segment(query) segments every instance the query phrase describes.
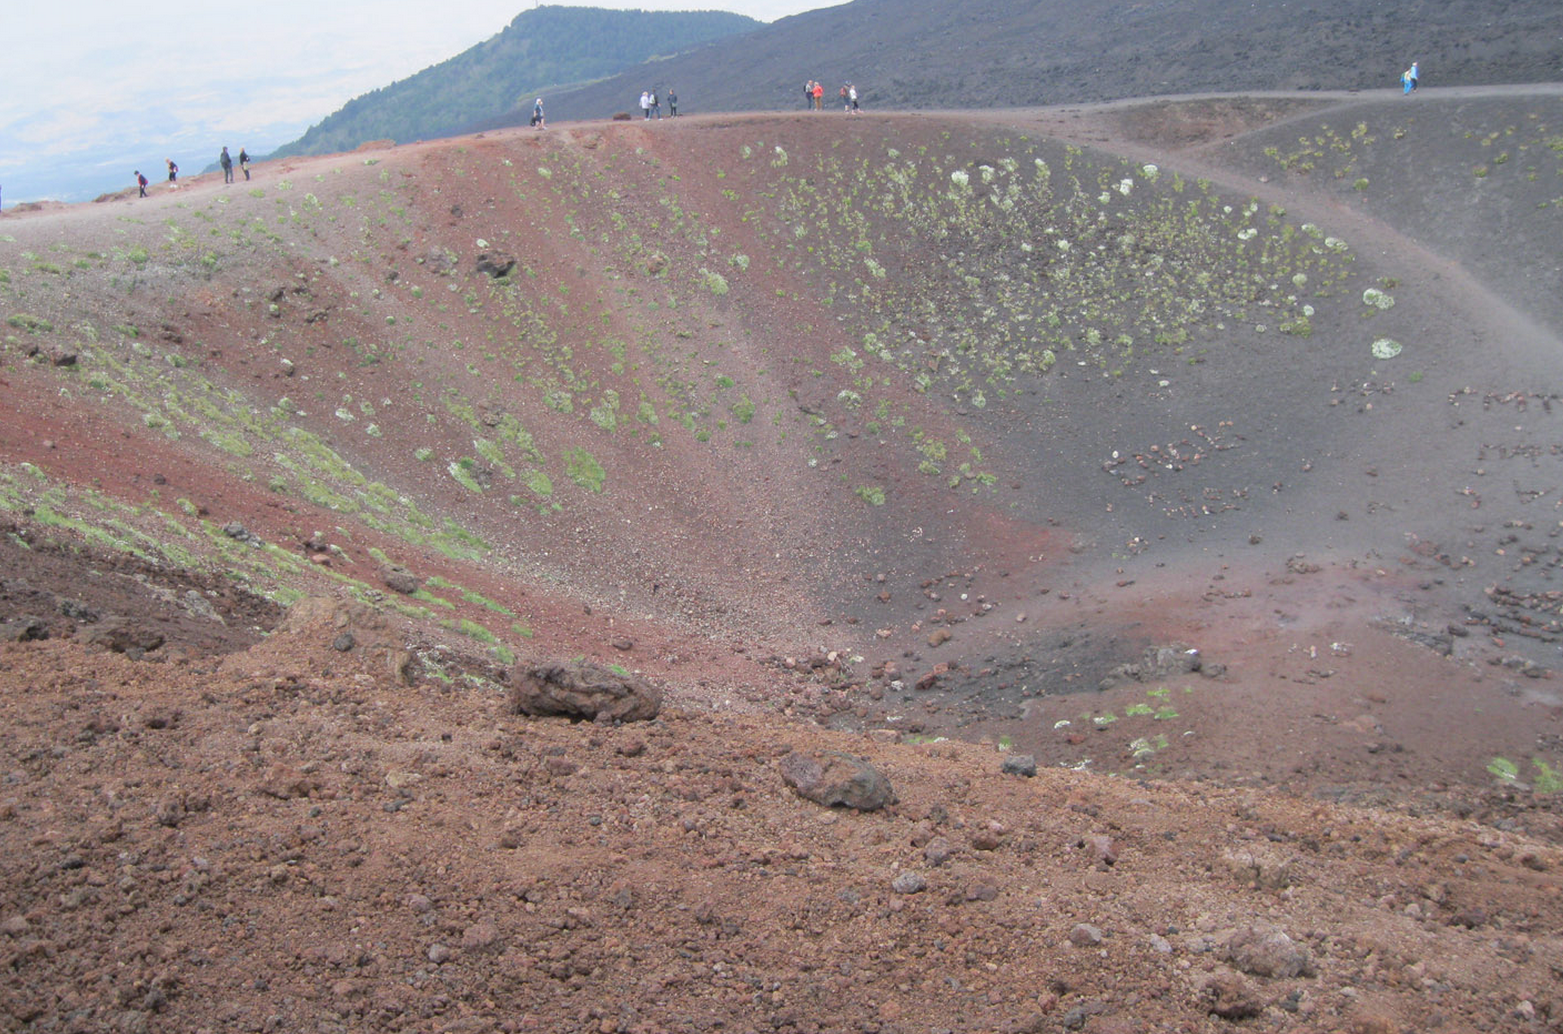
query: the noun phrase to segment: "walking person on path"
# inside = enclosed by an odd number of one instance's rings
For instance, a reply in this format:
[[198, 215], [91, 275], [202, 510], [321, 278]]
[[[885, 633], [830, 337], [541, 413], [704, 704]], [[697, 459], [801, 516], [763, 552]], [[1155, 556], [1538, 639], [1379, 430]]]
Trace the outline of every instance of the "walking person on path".
[[531, 125], [535, 128], [541, 130], [546, 128], [546, 124], [542, 99], [538, 97], [535, 102], [531, 120]]
[[149, 182], [145, 176], [137, 170], [135, 172], [136, 181], [139, 189], [139, 197], [143, 198], [147, 197], [147, 193], [146, 188]]
[[854, 84], [848, 83], [847, 87], [850, 110], [852, 114], [859, 114], [860, 112], [858, 91]]
[[167, 181], [172, 184], [177, 180], [178, 170], [177, 164], [170, 158], [165, 160], [168, 172]]
[[238, 156], [238, 163], [246, 181], [250, 181], [250, 172], [249, 165], [251, 160], [245, 148], [241, 147], [241, 150]]
[[232, 168], [233, 162], [226, 146], [223, 146], [219, 159], [219, 163], [223, 171], [225, 184], [231, 184], [233, 181], [233, 175]]

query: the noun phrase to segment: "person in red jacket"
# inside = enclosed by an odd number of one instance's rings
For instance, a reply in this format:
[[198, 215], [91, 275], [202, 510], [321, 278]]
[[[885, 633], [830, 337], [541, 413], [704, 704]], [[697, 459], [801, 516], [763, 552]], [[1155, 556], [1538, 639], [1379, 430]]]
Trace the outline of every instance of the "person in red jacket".
[[144, 198], [147, 196], [146, 188], [149, 182], [145, 176], [136, 169], [135, 176], [139, 191], [139, 197]]
[[824, 90], [823, 85], [816, 80], [813, 85], [812, 93], [814, 101], [815, 110], [823, 111], [823, 100]]

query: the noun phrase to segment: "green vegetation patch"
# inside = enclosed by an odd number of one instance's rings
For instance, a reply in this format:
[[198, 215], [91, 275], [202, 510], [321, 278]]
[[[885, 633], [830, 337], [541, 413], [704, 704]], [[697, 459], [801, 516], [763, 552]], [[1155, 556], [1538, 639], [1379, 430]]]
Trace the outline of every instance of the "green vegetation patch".
[[569, 450], [565, 453], [567, 475], [577, 484], [595, 493], [603, 492], [606, 475], [605, 470], [590, 452], [583, 448], [577, 447]]

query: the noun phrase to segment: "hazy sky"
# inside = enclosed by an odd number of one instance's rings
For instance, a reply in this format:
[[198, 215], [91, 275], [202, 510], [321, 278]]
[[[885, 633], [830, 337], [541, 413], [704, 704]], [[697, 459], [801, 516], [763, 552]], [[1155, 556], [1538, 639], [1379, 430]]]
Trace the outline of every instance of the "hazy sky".
[[[129, 181], [134, 167], [159, 180], [167, 156], [191, 174], [211, 162], [222, 145], [262, 153], [296, 137], [353, 97], [436, 64], [499, 32], [518, 14], [536, 5], [524, 0], [277, 0], [139, 3], [120, 0], [24, 0], [9, 6], [4, 18], [6, 53], [0, 64], [0, 184], [5, 204], [48, 196], [80, 196], [119, 188]], [[832, 4], [832, 0], [723, 0], [686, 2], [644, 1], [564, 5], [655, 10], [721, 9], [768, 21]]]

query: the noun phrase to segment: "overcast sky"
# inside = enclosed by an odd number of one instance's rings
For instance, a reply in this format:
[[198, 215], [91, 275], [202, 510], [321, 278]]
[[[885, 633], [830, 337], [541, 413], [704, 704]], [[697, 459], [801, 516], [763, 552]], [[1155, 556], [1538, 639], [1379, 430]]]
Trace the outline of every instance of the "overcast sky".
[[[218, 2], [103, 0], [22, 0], [9, 5], [3, 20], [6, 54], [0, 62], [0, 187], [5, 205], [43, 197], [77, 198], [119, 188], [130, 181], [134, 167], [159, 180], [167, 156], [191, 174], [212, 161], [221, 145], [263, 153], [294, 138], [354, 97], [434, 65], [501, 31], [518, 14], [536, 5], [525, 0], [233, 0]], [[825, 6], [834, 0], [650, 0], [611, 2], [564, 5], [653, 10], [721, 9], [767, 21]]]

